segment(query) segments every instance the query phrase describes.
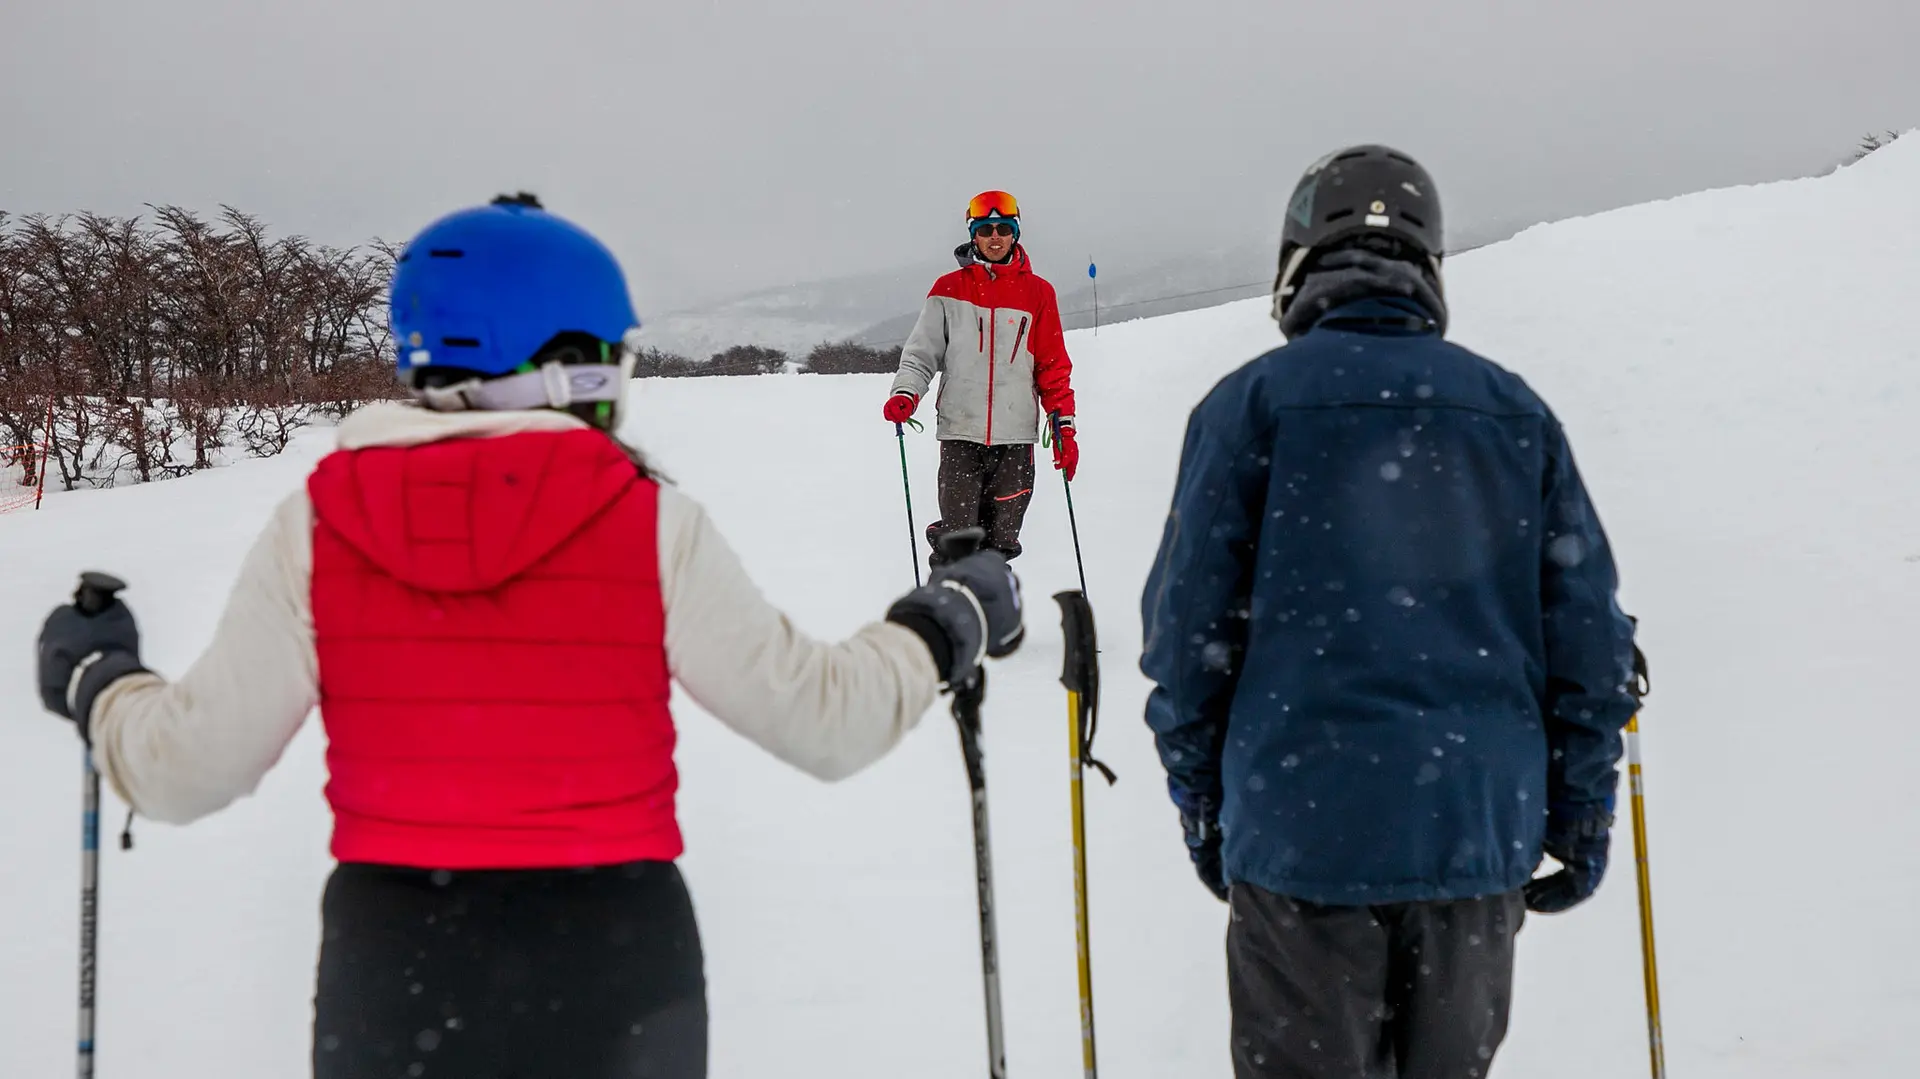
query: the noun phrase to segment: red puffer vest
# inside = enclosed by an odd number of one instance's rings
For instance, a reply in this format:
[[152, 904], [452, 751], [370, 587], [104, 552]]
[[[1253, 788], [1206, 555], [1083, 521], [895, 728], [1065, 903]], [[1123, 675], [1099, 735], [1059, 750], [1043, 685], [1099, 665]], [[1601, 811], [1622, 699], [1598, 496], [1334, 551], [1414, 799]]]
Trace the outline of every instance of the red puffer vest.
[[329, 739], [327, 796], [336, 817], [332, 853], [341, 861], [452, 869], [560, 867], [676, 858], [683, 850], [673, 804], [677, 785], [656, 529], [658, 491], [604, 434], [580, 429], [337, 452], [322, 460], [307, 485], [314, 511], [312, 604], [323, 721]]

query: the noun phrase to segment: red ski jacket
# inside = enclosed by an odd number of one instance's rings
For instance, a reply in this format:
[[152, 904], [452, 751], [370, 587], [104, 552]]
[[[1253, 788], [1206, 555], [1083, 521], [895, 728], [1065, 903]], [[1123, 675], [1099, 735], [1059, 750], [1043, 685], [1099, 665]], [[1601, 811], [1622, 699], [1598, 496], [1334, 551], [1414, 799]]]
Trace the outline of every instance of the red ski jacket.
[[937, 280], [903, 349], [893, 390], [924, 398], [936, 374], [942, 375], [937, 403], [938, 438], [992, 444], [1037, 442], [1042, 415], [1057, 412], [1067, 417], [1075, 415], [1070, 366], [1053, 286], [1033, 272], [1025, 249], [1017, 246], [1007, 265], [990, 265], [970, 258], [971, 245], [963, 245], [955, 254], [962, 267]]
[[326, 794], [337, 818], [332, 848], [338, 860], [452, 869], [554, 867], [677, 858], [683, 846], [675, 815], [676, 773], [656, 524], [659, 491], [602, 433], [581, 429], [342, 451], [323, 460], [307, 485], [314, 515], [311, 601], [330, 774]]

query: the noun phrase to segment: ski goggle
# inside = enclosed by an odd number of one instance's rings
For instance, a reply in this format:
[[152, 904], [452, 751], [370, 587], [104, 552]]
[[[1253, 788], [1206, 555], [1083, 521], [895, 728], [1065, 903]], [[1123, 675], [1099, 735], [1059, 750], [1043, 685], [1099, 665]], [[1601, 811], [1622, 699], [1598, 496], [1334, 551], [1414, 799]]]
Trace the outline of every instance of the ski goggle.
[[992, 217], [1014, 218], [1019, 216], [1019, 207], [1015, 197], [1004, 191], [995, 190], [984, 192], [974, 197], [968, 204], [967, 217], [969, 221]]

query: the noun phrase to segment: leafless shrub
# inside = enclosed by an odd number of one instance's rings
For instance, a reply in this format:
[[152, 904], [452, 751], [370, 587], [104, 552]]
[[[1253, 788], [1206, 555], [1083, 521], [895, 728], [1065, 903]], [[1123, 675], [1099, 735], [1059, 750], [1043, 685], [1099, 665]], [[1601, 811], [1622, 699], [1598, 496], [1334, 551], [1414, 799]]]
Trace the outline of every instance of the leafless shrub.
[[848, 341], [823, 343], [811, 350], [801, 369], [801, 373], [828, 374], [861, 373], [895, 373], [898, 368], [901, 350], [898, 346], [888, 349], [865, 346]]
[[786, 353], [774, 348], [742, 344], [714, 354], [696, 373], [706, 375], [752, 375], [784, 372], [790, 360]]
[[655, 348], [641, 349], [636, 359], [635, 378], [664, 377], [686, 377], [698, 374], [702, 365], [682, 355]]
[[214, 221], [170, 205], [152, 208], [151, 220], [94, 215], [0, 217], [0, 443], [25, 445], [52, 438], [54, 478], [64, 487], [158, 478], [213, 466], [231, 446], [259, 456], [280, 452], [314, 416], [339, 416], [364, 401], [396, 395], [384, 303], [396, 253], [384, 244], [342, 251], [297, 236], [274, 239], [261, 219], [228, 207]]

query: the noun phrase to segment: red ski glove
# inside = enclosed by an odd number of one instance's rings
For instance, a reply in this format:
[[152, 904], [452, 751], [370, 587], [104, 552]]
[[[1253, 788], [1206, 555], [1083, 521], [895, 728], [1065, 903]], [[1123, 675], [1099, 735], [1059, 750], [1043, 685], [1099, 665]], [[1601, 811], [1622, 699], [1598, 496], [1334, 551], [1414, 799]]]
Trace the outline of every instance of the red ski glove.
[[1071, 482], [1076, 477], [1079, 455], [1073, 416], [1062, 416], [1057, 419], [1055, 442], [1053, 448], [1055, 466], [1057, 470], [1063, 470], [1067, 481]]
[[889, 422], [898, 424], [906, 422], [912, 418], [917, 407], [919, 397], [901, 390], [890, 397], [883, 409], [884, 418]]

